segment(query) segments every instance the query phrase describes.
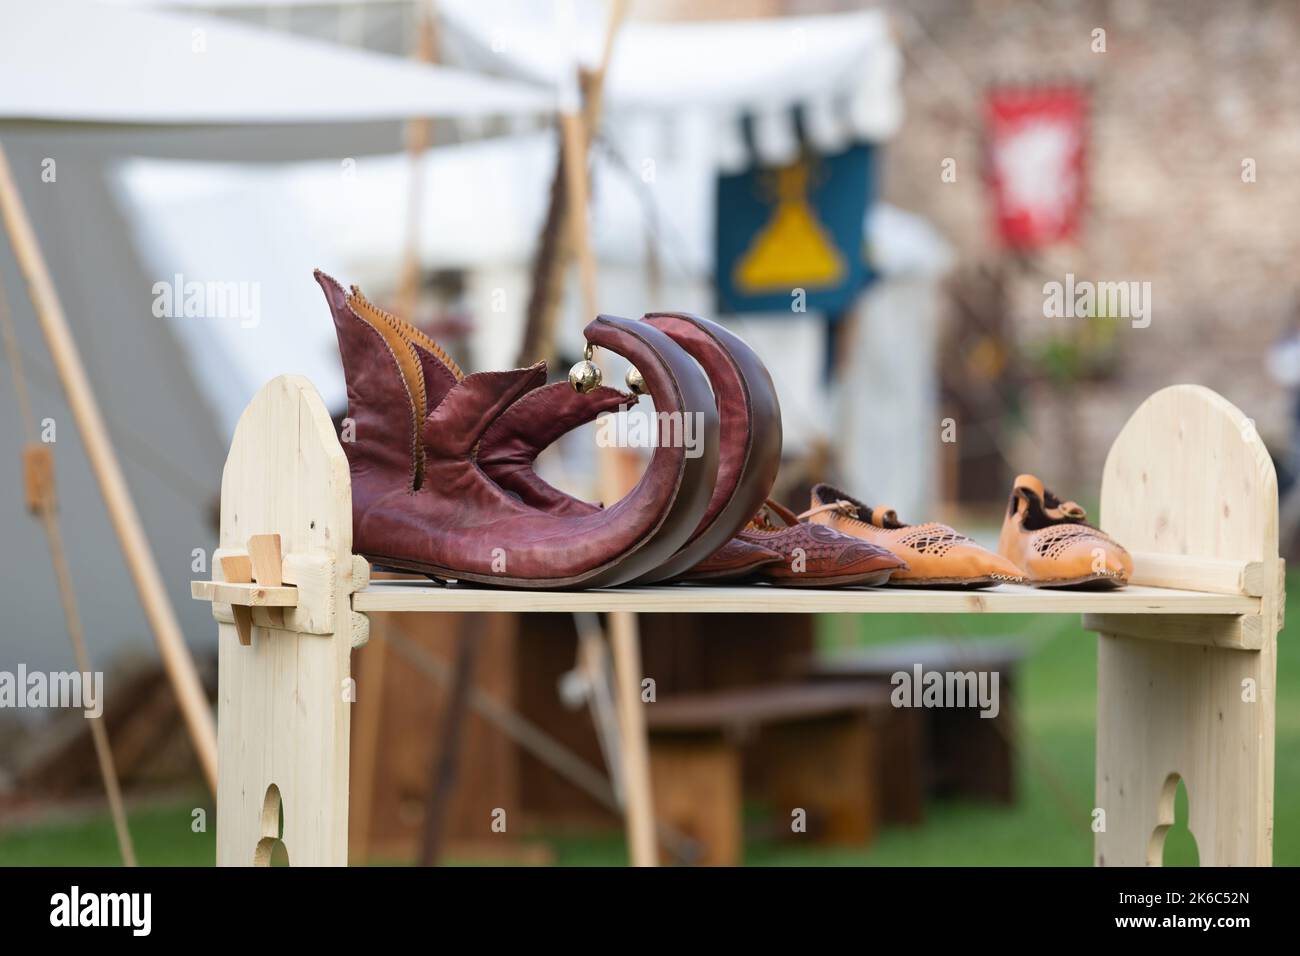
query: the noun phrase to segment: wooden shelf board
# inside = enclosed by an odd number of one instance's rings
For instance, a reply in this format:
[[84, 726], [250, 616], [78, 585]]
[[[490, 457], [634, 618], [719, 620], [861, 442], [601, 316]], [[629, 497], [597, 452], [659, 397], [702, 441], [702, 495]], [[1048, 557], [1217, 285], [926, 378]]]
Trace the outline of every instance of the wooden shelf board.
[[442, 612], [492, 611], [511, 612], [588, 612], [805, 613], [1063, 613], [1228, 615], [1259, 614], [1260, 598], [1133, 585], [1113, 592], [1045, 590], [1007, 584], [981, 591], [916, 590], [892, 588], [829, 589], [781, 588], [759, 585], [727, 587], [671, 586], [574, 591], [528, 591], [388, 580], [375, 582], [352, 596], [354, 610], [361, 612], [401, 611]]
[[293, 586], [278, 586], [262, 585], [255, 582], [250, 583], [211, 581], [191, 581], [191, 597], [196, 600], [252, 607], [295, 607], [298, 603], [298, 589]]

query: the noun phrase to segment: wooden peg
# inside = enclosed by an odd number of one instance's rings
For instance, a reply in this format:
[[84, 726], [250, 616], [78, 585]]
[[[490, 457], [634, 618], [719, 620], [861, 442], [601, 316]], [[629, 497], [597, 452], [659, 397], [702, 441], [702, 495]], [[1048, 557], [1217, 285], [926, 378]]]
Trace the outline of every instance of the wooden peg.
[[[249, 554], [232, 554], [222, 556], [220, 560], [225, 581], [233, 583], [252, 583], [252, 564]], [[239, 605], [232, 605], [232, 612], [239, 637], [240, 645], [251, 646], [251, 636], [253, 624], [251, 607]]]
[[253, 535], [248, 540], [247, 546], [253, 578], [257, 583], [277, 588], [283, 584], [281, 538], [278, 533]]
[[[249, 538], [247, 546], [251, 561], [254, 580], [260, 585], [278, 587], [283, 584], [283, 564], [280, 534], [256, 534]], [[283, 609], [279, 608], [268, 608], [266, 612], [271, 626], [276, 627], [283, 627], [285, 622]]]
[[31, 513], [35, 514], [54, 504], [55, 491], [52, 454], [49, 446], [41, 443], [27, 443], [23, 450], [23, 466], [26, 506]]

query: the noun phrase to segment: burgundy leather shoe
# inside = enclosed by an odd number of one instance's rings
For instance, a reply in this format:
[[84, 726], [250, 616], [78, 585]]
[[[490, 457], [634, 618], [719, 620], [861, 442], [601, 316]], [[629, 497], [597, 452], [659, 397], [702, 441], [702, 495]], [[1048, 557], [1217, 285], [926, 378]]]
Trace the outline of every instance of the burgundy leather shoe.
[[895, 571], [907, 570], [906, 563], [889, 551], [820, 525], [799, 521], [793, 512], [770, 499], [740, 535], [742, 540], [776, 551], [782, 555], [784, 561], [761, 568], [760, 579], [784, 586], [817, 587], [884, 584]]
[[782, 447], [782, 422], [778, 396], [768, 370], [746, 342], [718, 324], [692, 314], [663, 312], [644, 315], [642, 321], [665, 332], [702, 366], [713, 390], [720, 421], [719, 467], [715, 487], [706, 512], [690, 541], [672, 558], [636, 583], [667, 581], [698, 567], [702, 561], [713, 558], [745, 525], [770, 494], [780, 466]]
[[660, 330], [629, 320], [601, 315], [584, 330], [588, 342], [625, 356], [639, 368], [658, 409], [694, 418], [699, 428], [701, 455], [689, 458], [684, 447], [658, 445], [637, 487], [612, 507], [585, 514], [545, 512], [507, 493], [479, 468], [475, 451], [506, 410], [545, 382], [544, 363], [525, 369], [462, 375], [425, 335], [356, 296], [349, 297], [338, 283], [318, 271], [317, 276], [331, 308], [342, 356], [356, 441], [344, 442], [352, 479], [354, 549], [379, 565], [449, 579], [534, 588], [609, 586], [630, 581], [661, 565], [690, 539], [710, 503], [717, 474], [718, 415], [706, 378], [687, 353]]
[[599, 512], [603, 506], [577, 499], [555, 488], [539, 476], [535, 469], [536, 458], [546, 448], [575, 428], [593, 421], [600, 415], [637, 403], [638, 396], [601, 385], [586, 394], [578, 393], [568, 382], [557, 382], [533, 389], [507, 408], [484, 434], [476, 459], [483, 472], [501, 487], [532, 507], [557, 514], [584, 515]]
[[785, 559], [779, 552], [754, 544], [739, 537], [731, 539], [716, 552], [676, 579], [683, 582], [738, 583], [748, 580], [767, 567], [783, 563]]
[[[538, 475], [534, 465], [540, 452], [570, 431], [637, 401], [637, 396], [601, 386], [585, 394], [577, 393], [566, 381], [543, 386], [525, 394], [499, 416], [480, 442], [477, 459], [480, 468], [495, 482], [527, 505], [556, 514], [582, 515], [600, 512], [601, 505], [583, 501], [555, 488]], [[707, 581], [715, 583], [748, 579], [762, 567], [784, 560], [777, 553], [734, 537], [675, 579], [683, 581]], [[719, 472], [724, 470], [729, 445], [721, 442]], [[732, 475], [740, 476], [742, 469], [731, 468]], [[699, 539], [699, 528], [695, 531], [695, 540]]]
[[[713, 322], [685, 313], [655, 313], [642, 319], [646, 324], [661, 329], [698, 361], [709, 377], [720, 419], [719, 474], [706, 512], [687, 545], [658, 568], [636, 580], [636, 584], [666, 581], [740, 578], [772, 561], [769, 554], [732, 544], [734, 537], [766, 499], [779, 468], [782, 440], [780, 410], [775, 388], [763, 363], [743, 341]], [[564, 382], [537, 388], [505, 411], [485, 436], [478, 449], [478, 464], [490, 478], [528, 504], [557, 513], [590, 513], [600, 506], [580, 501], [548, 485], [534, 470], [535, 459], [544, 449], [570, 430], [636, 401], [636, 397], [604, 387], [579, 395]]]

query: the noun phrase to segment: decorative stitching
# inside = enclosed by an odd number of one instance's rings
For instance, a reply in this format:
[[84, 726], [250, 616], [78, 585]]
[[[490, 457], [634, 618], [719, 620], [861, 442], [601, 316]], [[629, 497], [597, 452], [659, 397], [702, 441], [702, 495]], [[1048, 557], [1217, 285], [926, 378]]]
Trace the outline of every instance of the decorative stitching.
[[971, 541], [971, 539], [945, 526], [934, 524], [928, 524], [897, 529], [891, 534], [902, 546], [910, 548], [918, 553], [942, 557], [957, 544]]
[[[445, 351], [441, 346], [416, 327], [368, 300], [357, 285], [351, 286], [352, 294], [368, 307], [391, 322], [396, 324], [397, 330], [408, 337], [413, 338], [423, 347], [432, 353], [449, 368], [458, 381], [464, 378], [465, 374], [458, 365]], [[405, 325], [405, 331], [401, 328]]]
[[1112, 543], [1109, 538], [1099, 531], [1087, 525], [1077, 524], [1059, 524], [1031, 533], [1031, 546], [1038, 555], [1049, 558], [1057, 558], [1071, 545], [1087, 540], [1094, 540], [1107, 545]]
[[420, 423], [415, 406], [400, 370], [400, 364], [387, 340], [379, 330], [353, 309], [350, 303], [345, 304], [354, 319], [376, 336], [389, 354], [399, 379], [411, 402], [412, 430], [410, 454], [410, 479], [407, 489], [408, 493], [414, 493], [416, 489], [416, 471], [417, 451], [420, 446]]

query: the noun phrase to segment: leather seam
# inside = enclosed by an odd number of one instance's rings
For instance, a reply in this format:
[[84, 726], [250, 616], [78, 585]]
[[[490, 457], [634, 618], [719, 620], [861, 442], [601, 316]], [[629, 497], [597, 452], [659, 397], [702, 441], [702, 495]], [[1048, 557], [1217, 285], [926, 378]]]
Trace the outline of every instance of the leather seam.
[[[414, 419], [415, 413], [414, 404], [400, 369], [400, 363], [388, 342], [381, 332], [362, 316], [357, 313], [345, 299], [344, 304], [353, 318], [369, 331], [376, 336], [389, 354], [398, 377], [402, 382], [404, 391], [412, 404], [411, 412]], [[408, 493], [413, 493], [416, 489], [416, 473], [415, 464], [416, 446], [419, 440], [419, 426], [415, 423], [415, 430], [412, 438], [408, 464], [409, 480], [407, 489]]]
[[445, 350], [429, 336], [408, 322], [368, 300], [357, 285], [351, 287], [352, 294], [374, 311], [391, 322], [403, 337], [412, 339], [436, 357], [450, 370], [457, 381], [463, 380], [466, 376], [464, 372]]
[[[427, 404], [427, 383], [424, 378], [423, 367], [408, 334], [402, 327], [406, 324], [391, 314], [369, 302], [354, 285], [353, 296], [369, 311], [374, 312], [377, 318], [383, 321], [409, 352], [410, 363], [417, 381], [419, 395], [411, 394], [411, 388], [401, 364], [390, 344], [390, 352], [393, 356], [409, 397], [415, 422], [415, 440], [412, 447], [412, 457], [414, 470], [412, 490], [416, 490], [422, 483], [425, 462], [422, 443], [420, 439], [420, 423], [424, 409]], [[354, 314], [358, 314], [351, 301], [345, 300]]]

